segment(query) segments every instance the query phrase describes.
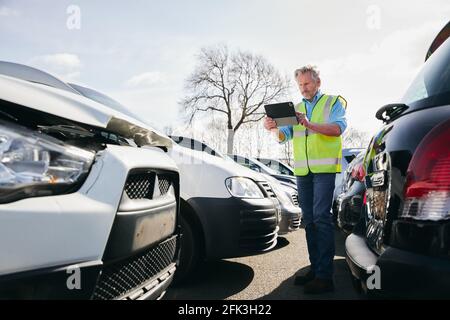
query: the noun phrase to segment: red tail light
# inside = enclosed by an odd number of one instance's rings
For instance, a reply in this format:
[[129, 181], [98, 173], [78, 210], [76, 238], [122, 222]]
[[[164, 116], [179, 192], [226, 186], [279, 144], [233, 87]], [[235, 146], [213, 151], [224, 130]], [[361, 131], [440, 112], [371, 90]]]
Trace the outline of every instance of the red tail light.
[[409, 165], [407, 173], [404, 195], [405, 197], [405, 202], [402, 216], [423, 220], [438, 220], [450, 218], [450, 120], [447, 120], [434, 128], [425, 136], [417, 148]]
[[356, 165], [355, 166], [352, 170], [351, 177], [361, 182], [365, 181], [364, 180], [365, 175], [365, 171], [364, 167], [362, 163], [360, 163]]

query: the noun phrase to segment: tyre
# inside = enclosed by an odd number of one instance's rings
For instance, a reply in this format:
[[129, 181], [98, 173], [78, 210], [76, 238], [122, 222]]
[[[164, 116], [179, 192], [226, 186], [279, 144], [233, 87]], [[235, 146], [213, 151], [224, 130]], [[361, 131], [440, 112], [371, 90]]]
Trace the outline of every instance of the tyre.
[[181, 215], [180, 219], [181, 231], [182, 235], [181, 239], [180, 256], [180, 260], [179, 265], [175, 274], [174, 282], [177, 284], [184, 282], [188, 280], [190, 274], [194, 271], [198, 264], [200, 259], [200, 241], [195, 228], [192, 223], [187, 220]]

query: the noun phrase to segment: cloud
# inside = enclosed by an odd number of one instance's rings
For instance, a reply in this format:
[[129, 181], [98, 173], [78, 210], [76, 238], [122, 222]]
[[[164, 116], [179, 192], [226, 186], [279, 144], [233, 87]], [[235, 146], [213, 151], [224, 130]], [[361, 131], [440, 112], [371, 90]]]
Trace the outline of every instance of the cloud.
[[60, 77], [64, 80], [74, 80], [80, 77], [80, 71], [82, 64], [78, 56], [74, 54], [64, 53], [58, 53], [56, 54], [52, 54], [39, 56], [35, 57], [30, 60], [30, 64], [46, 71], [54, 74]]
[[384, 104], [398, 102], [417, 73], [424, 63], [426, 51], [437, 33], [442, 27], [442, 20], [428, 23], [424, 23], [413, 28], [404, 29], [393, 32], [371, 46], [368, 50], [356, 52], [349, 55], [318, 61], [317, 64], [320, 68], [324, 92], [343, 95], [348, 100], [347, 116], [349, 124], [353, 125], [361, 130], [373, 129], [379, 127], [380, 123], [374, 116], [375, 112]]
[[40, 63], [38, 62], [43, 63], [56, 68], [69, 69], [75, 69], [81, 67], [81, 63], [80, 60], [77, 55], [66, 53], [59, 53], [57, 54], [39, 56], [34, 58], [34, 61]]
[[166, 78], [164, 74], [160, 72], [154, 71], [156, 72], [146, 72], [132, 77], [128, 80], [127, 80], [125, 84], [127, 87], [134, 88], [151, 87], [160, 84], [162, 84], [166, 83]]
[[19, 11], [3, 6], [1, 7], [0, 8], [0, 16], [2, 17], [15, 16], [19, 16]]
[[347, 56], [334, 59], [330, 59], [320, 62], [321, 70], [335, 74], [340, 73], [363, 74], [369, 72], [375, 72], [376, 74], [385, 73], [389, 76], [394, 75], [401, 75], [414, 73], [424, 62], [425, 54], [434, 37], [443, 25], [439, 21], [421, 25], [415, 28], [406, 29], [393, 32], [379, 42], [372, 45], [369, 51], [354, 53]]
[[177, 87], [172, 85], [170, 86], [164, 86], [156, 87], [150, 90], [146, 88], [138, 89], [130, 89], [124, 88], [120, 90], [109, 92], [108, 95], [109, 95], [121, 103], [133, 113], [137, 115], [142, 120], [160, 130], [165, 126], [171, 126], [177, 123], [179, 116], [179, 108], [177, 101], [181, 94]]

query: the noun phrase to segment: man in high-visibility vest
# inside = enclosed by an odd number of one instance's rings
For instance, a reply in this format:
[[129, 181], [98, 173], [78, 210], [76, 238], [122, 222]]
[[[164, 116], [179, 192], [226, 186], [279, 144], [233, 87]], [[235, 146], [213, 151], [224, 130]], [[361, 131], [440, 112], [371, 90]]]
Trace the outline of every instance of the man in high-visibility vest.
[[316, 67], [308, 65], [295, 71], [295, 78], [303, 98], [301, 102], [295, 106], [299, 125], [276, 128], [275, 120], [266, 117], [264, 121], [265, 128], [275, 133], [278, 139], [282, 143], [292, 139], [294, 152], [294, 173], [297, 179], [300, 206], [303, 212], [303, 220], [305, 227], [307, 244], [311, 266], [308, 272], [295, 278], [295, 285], [304, 285], [305, 293], [316, 294], [334, 291], [333, 276], [333, 263], [335, 251], [334, 234], [334, 224], [331, 211], [336, 173], [341, 172], [342, 142], [341, 136], [347, 125], [345, 115], [346, 102], [342, 97], [324, 94], [320, 92], [321, 81]]

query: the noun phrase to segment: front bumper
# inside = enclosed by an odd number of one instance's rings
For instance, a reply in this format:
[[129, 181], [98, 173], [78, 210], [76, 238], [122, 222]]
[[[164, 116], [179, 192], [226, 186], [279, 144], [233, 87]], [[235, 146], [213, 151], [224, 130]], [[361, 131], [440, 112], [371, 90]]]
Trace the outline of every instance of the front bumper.
[[279, 224], [279, 230], [278, 234], [283, 235], [300, 229], [301, 215], [301, 209], [298, 207], [289, 206], [289, 207], [285, 206], [281, 206], [281, 220]]
[[[0, 298], [58, 299], [71, 298], [117, 299], [128, 298], [139, 298], [141, 293], [147, 298], [158, 297], [171, 280], [179, 250], [177, 221], [178, 205], [177, 201], [179, 192], [178, 170], [173, 162], [163, 151], [155, 148], [147, 149], [116, 146], [108, 146], [104, 151], [99, 153], [88, 177], [80, 189], [75, 193], [53, 196], [31, 198], [0, 205]], [[140, 201], [137, 206], [124, 205], [124, 186], [128, 182], [129, 174], [138, 168], [171, 174], [174, 178], [173, 182], [176, 187], [176, 196], [159, 197], [150, 201]], [[82, 289], [69, 290], [66, 283], [71, 274], [66, 271], [76, 265], [80, 266]], [[116, 288], [114, 293], [98, 292], [103, 282], [108, 283], [107, 274], [116, 282], [109, 289]], [[130, 283], [117, 285], [122, 277], [133, 278], [137, 269], [139, 281], [126, 280]]]
[[[376, 296], [381, 296], [385, 298], [419, 298], [423, 299], [442, 298], [446, 298], [450, 297], [450, 261], [446, 259], [422, 255], [391, 247], [387, 247], [385, 251], [379, 256], [375, 255], [369, 248], [366, 243], [364, 238], [355, 234], [351, 234], [346, 241], [347, 262], [354, 277], [361, 280], [365, 291]], [[370, 267], [376, 265], [380, 269], [380, 289], [373, 289], [369, 291], [366, 284], [368, 279], [373, 273], [369, 272]]]
[[0, 277], [0, 299], [86, 299], [97, 299], [104, 300], [109, 299], [130, 300], [159, 299], [172, 281], [176, 268], [174, 258], [177, 253], [177, 237], [174, 236], [153, 247], [133, 256], [106, 265], [101, 261], [93, 261], [70, 265], [18, 273]]
[[192, 198], [187, 201], [199, 216], [201, 222], [205, 240], [205, 257], [210, 259], [235, 257], [264, 252], [273, 248], [277, 244], [278, 222], [278, 204], [277, 200], [273, 198], [251, 199], [243, 199], [232, 197], [228, 198]]

